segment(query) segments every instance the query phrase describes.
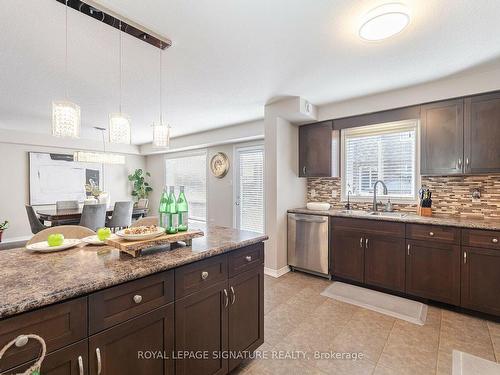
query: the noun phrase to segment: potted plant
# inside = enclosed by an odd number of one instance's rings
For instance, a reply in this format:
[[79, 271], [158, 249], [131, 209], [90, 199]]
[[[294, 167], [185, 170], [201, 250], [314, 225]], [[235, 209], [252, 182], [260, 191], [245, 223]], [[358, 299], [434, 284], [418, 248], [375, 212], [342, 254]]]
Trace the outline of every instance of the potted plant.
[[4, 223], [0, 223], [0, 242], [2, 241], [2, 237], [3, 231], [7, 229], [9, 224], [9, 222], [7, 221], [2, 222]]
[[141, 199], [147, 199], [149, 193], [154, 190], [147, 181], [146, 183], [145, 177], [151, 177], [151, 175], [148, 171], [144, 173], [142, 169], [136, 169], [133, 174], [128, 175], [129, 181], [133, 182], [133, 188], [131, 194], [136, 200]]

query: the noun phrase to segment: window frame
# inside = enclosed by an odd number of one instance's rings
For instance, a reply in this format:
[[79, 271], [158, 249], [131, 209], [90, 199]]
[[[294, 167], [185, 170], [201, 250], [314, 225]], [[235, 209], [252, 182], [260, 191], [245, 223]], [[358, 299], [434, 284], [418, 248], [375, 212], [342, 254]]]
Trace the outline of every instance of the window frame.
[[[413, 124], [415, 127], [416, 132], [415, 137], [415, 154], [414, 177], [414, 197], [402, 197], [378, 194], [377, 197], [383, 197], [391, 200], [392, 203], [401, 204], [414, 204], [418, 203], [418, 190], [421, 183], [420, 166], [420, 141], [421, 125], [419, 119], [408, 119], [405, 120], [368, 125], [341, 130], [341, 151], [340, 155], [341, 161], [341, 202], [347, 202], [347, 188], [346, 184], [347, 180], [346, 175], [346, 162], [347, 162], [345, 154], [346, 136], [346, 131], [353, 129], [361, 129], [369, 127], [373, 128], [375, 133], [377, 128], [393, 126], [395, 127]], [[356, 196], [350, 195], [350, 202], [357, 202], [361, 203], [372, 202], [374, 196]]]
[[[201, 150], [185, 151], [170, 153], [166, 154], [163, 160], [163, 165], [164, 179], [163, 177], [164, 186], [168, 185], [166, 180], [167, 176], [167, 165], [166, 167], [167, 160], [178, 159], [187, 158], [185, 157], [201, 156], [199, 155], [205, 156], [205, 217], [204, 221], [202, 220], [192, 218], [188, 218], [189, 221], [208, 224], [208, 199], [209, 191], [208, 160], [208, 149], [199, 149]], [[189, 196], [188, 201], [189, 203]]]

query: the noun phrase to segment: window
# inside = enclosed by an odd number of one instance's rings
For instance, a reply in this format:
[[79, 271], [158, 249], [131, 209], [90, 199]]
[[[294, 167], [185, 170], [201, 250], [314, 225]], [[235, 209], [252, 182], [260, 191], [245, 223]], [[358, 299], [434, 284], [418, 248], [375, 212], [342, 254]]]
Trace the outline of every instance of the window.
[[177, 195], [179, 186], [185, 186], [185, 192], [189, 205], [189, 219], [206, 222], [206, 200], [207, 160], [207, 156], [205, 152], [203, 153], [193, 154], [180, 157], [167, 158], [165, 163], [166, 167], [166, 186], [175, 186]]
[[236, 183], [235, 190], [237, 203], [235, 214], [236, 228], [262, 233], [265, 231], [264, 224], [264, 153], [263, 146], [256, 146], [254, 147], [244, 147], [236, 149], [236, 160], [235, 167]]
[[[374, 183], [378, 180], [384, 181], [387, 186], [389, 197], [404, 200], [416, 200], [417, 140], [418, 120], [406, 121], [347, 129], [343, 131], [343, 171], [342, 194], [345, 199], [349, 190], [353, 198], [365, 198], [372, 197]], [[379, 187], [381, 193], [383, 188]]]

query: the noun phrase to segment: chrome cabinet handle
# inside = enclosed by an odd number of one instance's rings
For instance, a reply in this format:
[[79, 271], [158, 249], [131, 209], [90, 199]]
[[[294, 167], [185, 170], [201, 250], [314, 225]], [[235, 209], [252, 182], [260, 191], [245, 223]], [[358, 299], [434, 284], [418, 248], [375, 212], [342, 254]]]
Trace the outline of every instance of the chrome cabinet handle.
[[409, 257], [410, 253], [410, 244], [408, 244], [407, 247], [407, 254]]
[[232, 297], [231, 300], [231, 304], [234, 304], [235, 302], [236, 297], [235, 296], [235, 291], [232, 285], [230, 288]]
[[367, 237], [365, 240], [365, 245], [368, 250], [369, 245], [369, 241]]
[[250, 256], [246, 256], [245, 258], [247, 262], [251, 262], [252, 261], [252, 257]]
[[207, 271], [203, 271], [201, 274], [201, 278], [204, 280], [206, 280], [208, 278], [209, 274]]
[[224, 306], [226, 309], [229, 303], [229, 299], [228, 294], [226, 289], [223, 290], [223, 291], [225, 298]]
[[461, 167], [462, 165], [462, 160], [460, 157], [458, 160], [458, 167]]
[[303, 166], [302, 170], [304, 175], [305, 173], [306, 175], [306, 166]]
[[95, 353], [96, 351], [97, 365], [97, 375], [100, 375], [102, 370], [102, 366], [101, 359], [100, 349], [98, 348], [96, 348]]
[[142, 301], [142, 296], [140, 295], [134, 295], [133, 300], [136, 304], [140, 304]]
[[363, 248], [363, 239], [361, 236], [360, 241], [360, 248]]
[[463, 256], [464, 260], [464, 264], [468, 263], [467, 262], [467, 254], [465, 250]]
[[429, 232], [429, 236], [432, 236], [430, 237], [434, 236], [434, 232], [430, 231], [432, 232]]
[[466, 161], [466, 166], [470, 165], [469, 164], [469, 159], [467, 156]]
[[78, 356], [78, 361], [79, 375], [83, 375], [84, 373], [83, 364], [83, 360], [82, 356]]
[[493, 243], [497, 244], [499, 242], [498, 238], [493, 238], [492, 241]]

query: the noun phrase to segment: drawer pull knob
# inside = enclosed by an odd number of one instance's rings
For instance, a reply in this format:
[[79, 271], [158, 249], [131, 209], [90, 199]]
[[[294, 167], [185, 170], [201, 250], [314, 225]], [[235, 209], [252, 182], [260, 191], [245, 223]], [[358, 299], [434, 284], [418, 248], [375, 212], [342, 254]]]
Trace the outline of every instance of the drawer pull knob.
[[498, 238], [494, 238], [493, 237], [492, 242], [496, 244], [497, 243], [499, 242]]
[[247, 262], [251, 262], [252, 261], [252, 257], [250, 256], [246, 256], [245, 258]]
[[133, 299], [136, 304], [138, 304], [142, 302], [142, 296], [140, 295], [134, 295]]
[[431, 237], [434, 236], [434, 232], [430, 231], [432, 232], [429, 232], [429, 234]]
[[28, 337], [23, 335], [21, 335], [16, 339], [15, 344], [16, 347], [21, 347], [25, 346], [28, 342]]
[[201, 274], [201, 278], [204, 280], [208, 278], [208, 274], [209, 275], [207, 271], [203, 271]]

